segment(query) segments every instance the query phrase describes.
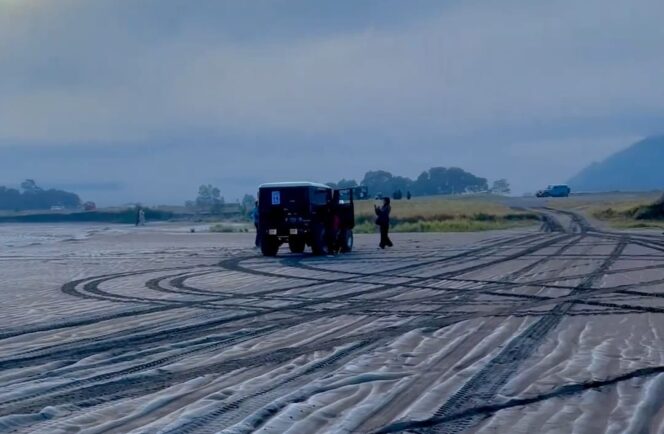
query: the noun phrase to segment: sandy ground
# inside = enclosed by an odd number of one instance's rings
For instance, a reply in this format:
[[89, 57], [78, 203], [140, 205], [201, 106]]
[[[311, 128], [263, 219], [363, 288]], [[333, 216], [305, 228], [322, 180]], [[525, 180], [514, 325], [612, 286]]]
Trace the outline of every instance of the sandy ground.
[[316, 433], [458, 432], [483, 433], [623, 433], [664, 432], [664, 236], [602, 232], [571, 213], [550, 211], [546, 228], [471, 234], [394, 234], [395, 248], [384, 251], [376, 248], [377, 236], [357, 236], [354, 253], [333, 257], [282, 254], [276, 258], [263, 258], [252, 247], [252, 234], [188, 233], [187, 228], [167, 225], [141, 228], [63, 225], [17, 225], [0, 227], [0, 376], [0, 432], [79, 433]]

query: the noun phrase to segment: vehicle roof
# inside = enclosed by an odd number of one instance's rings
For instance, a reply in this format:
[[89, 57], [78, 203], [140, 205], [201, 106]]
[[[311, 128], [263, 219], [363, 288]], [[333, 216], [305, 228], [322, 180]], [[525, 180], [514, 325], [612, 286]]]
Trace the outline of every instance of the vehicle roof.
[[297, 182], [281, 182], [265, 183], [260, 185], [258, 189], [265, 188], [274, 188], [295, 187], [313, 187], [320, 188], [331, 189], [331, 187], [327, 185], [319, 183], [310, 182], [302, 181]]

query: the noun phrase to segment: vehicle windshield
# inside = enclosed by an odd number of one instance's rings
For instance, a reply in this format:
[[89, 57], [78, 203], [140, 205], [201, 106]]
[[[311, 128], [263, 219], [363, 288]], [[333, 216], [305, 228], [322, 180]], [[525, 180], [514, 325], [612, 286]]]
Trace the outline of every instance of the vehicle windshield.
[[349, 189], [338, 190], [338, 203], [341, 204], [350, 203], [351, 201], [351, 190]]

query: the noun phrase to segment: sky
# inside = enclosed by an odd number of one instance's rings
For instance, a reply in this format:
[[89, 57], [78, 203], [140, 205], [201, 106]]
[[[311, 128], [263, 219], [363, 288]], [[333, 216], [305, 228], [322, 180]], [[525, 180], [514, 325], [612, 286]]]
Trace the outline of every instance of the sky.
[[199, 184], [216, 184], [229, 202], [255, 191], [260, 182], [292, 180], [335, 181], [345, 177], [360, 180], [367, 170], [383, 169], [413, 178], [432, 166], [457, 166], [489, 179], [508, 178], [516, 194], [534, 191], [546, 185], [566, 181], [586, 165], [602, 159], [644, 137], [664, 133], [664, 3], [660, 0], [448, 0], [337, 0], [333, 2], [302, 0], [138, 0], [0, 0], [0, 185], [17, 186], [24, 178], [33, 178], [42, 186], [70, 189], [104, 206], [134, 202], [149, 204], [180, 204], [195, 197]]

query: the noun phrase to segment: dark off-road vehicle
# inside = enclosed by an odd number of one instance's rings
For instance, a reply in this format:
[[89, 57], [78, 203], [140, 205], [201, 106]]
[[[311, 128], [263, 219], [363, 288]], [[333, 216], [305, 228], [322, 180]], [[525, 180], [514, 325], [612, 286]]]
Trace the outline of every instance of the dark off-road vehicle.
[[308, 182], [265, 183], [259, 187], [259, 228], [262, 254], [266, 256], [275, 256], [281, 244], [288, 243], [291, 253], [302, 253], [309, 245], [314, 255], [322, 255], [338, 251], [350, 252], [353, 246], [354, 210], [353, 189], [333, 189], [327, 185]]

